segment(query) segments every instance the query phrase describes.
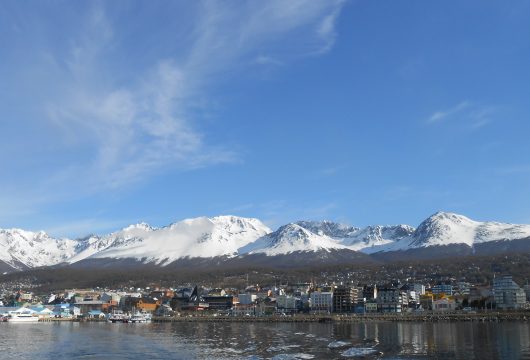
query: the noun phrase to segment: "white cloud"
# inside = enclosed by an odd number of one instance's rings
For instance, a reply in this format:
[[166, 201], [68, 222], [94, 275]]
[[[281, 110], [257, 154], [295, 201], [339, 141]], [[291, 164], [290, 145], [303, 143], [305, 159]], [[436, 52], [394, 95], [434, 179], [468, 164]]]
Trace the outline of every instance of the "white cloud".
[[261, 65], [272, 65], [279, 66], [283, 65], [283, 63], [275, 58], [270, 56], [260, 55], [254, 59], [254, 63]]
[[470, 102], [466, 100], [461, 102], [455, 106], [451, 108], [434, 112], [428, 119], [427, 123], [436, 123], [462, 112], [463, 110], [467, 109], [471, 106], [471, 102]]
[[[49, 39], [43, 43], [45, 61], [35, 60], [34, 67], [39, 74], [33, 87], [50, 90], [37, 99], [31, 99], [32, 104], [40, 108], [35, 112], [44, 113], [57, 157], [53, 171], [42, 170], [32, 185], [32, 192], [57, 201], [122, 187], [148, 179], [155, 174], [172, 169], [183, 170], [240, 161], [238, 154], [213, 140], [197, 114], [197, 104], [202, 102], [211, 82], [227, 76], [253, 60], [260, 64], [285, 64], [294, 58], [328, 50], [335, 40], [334, 26], [343, 4], [343, 0], [243, 1], [205, 1], [190, 4], [198, 10], [190, 12], [191, 32], [187, 31], [185, 41], [151, 27], [152, 33], [162, 35], [158, 49], [174, 47], [179, 50], [158, 55], [154, 50], [141, 66], [132, 67], [129, 63], [135, 56], [141, 57], [141, 47], [121, 46], [123, 39], [130, 35], [127, 28], [117, 24], [102, 3], [98, 3], [78, 22], [75, 31], [64, 30], [66, 35], [61, 40]], [[44, 21], [42, 26], [55, 26]], [[124, 50], [134, 51], [128, 55]]]
[[451, 108], [434, 112], [427, 120], [427, 124], [434, 124], [441, 123], [455, 119], [460, 119], [462, 123], [466, 125], [469, 130], [476, 130], [481, 128], [492, 122], [494, 116], [500, 108], [496, 106], [487, 106], [466, 100], [459, 103]]

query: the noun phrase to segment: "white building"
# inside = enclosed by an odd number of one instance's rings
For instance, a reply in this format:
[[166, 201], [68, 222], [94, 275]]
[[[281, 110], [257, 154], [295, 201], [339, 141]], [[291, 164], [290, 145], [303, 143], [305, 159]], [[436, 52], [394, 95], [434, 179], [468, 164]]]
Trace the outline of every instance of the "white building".
[[288, 311], [293, 311], [297, 309], [297, 301], [296, 297], [291, 296], [287, 295], [279, 295], [276, 299], [276, 305], [277, 309]]
[[333, 292], [312, 292], [310, 296], [310, 302], [309, 300], [311, 312], [318, 313], [331, 313], [333, 309], [332, 310], [333, 304]]
[[414, 283], [413, 288], [419, 299], [420, 294], [421, 295], [425, 295], [425, 286], [422, 284], [415, 284]]
[[525, 291], [518, 286], [512, 279], [512, 276], [507, 275], [499, 278], [494, 278], [493, 288], [494, 298], [496, 305], [498, 309], [519, 309], [524, 307], [526, 303], [526, 295]]

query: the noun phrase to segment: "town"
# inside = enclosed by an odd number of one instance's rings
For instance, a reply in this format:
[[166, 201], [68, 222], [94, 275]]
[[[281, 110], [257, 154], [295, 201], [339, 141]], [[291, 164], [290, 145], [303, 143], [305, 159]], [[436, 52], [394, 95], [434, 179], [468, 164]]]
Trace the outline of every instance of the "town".
[[123, 322], [169, 321], [173, 319], [202, 318], [213, 318], [218, 317], [240, 319], [266, 318], [283, 319], [306, 319], [309, 315], [316, 319], [326, 319], [322, 316], [350, 316], [373, 314], [440, 314], [459, 313], [470, 314], [513, 311], [525, 312], [530, 310], [530, 285], [519, 286], [509, 274], [494, 277], [491, 285], [475, 284], [459, 281], [450, 281], [428, 284], [395, 281], [385, 284], [356, 284], [346, 283], [320, 284], [309, 282], [267, 286], [249, 285], [243, 288], [220, 288], [190, 285], [168, 288], [72, 289], [50, 294], [38, 294], [22, 289], [11, 291], [4, 289], [0, 295], [0, 320], [5, 321], [34, 321], [75, 320]]

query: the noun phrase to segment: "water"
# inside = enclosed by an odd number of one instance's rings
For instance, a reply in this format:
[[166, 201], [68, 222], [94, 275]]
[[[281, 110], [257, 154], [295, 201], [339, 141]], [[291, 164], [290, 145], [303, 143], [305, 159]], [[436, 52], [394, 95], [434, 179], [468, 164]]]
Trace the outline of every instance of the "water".
[[0, 323], [0, 359], [196, 359], [345, 359], [349, 358], [388, 359], [419, 359], [434, 358], [457, 359], [530, 359], [530, 323], [520, 322], [485, 323], [414, 323], [378, 322], [345, 324], [293, 323], [199, 323], [123, 324], [61, 322], [56, 323], [18, 324]]

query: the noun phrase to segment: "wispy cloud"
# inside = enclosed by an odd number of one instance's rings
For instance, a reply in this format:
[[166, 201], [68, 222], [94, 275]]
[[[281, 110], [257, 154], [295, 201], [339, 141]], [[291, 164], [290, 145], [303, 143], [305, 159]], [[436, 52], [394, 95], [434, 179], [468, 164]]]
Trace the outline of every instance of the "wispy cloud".
[[463, 120], [470, 130], [474, 130], [482, 128], [492, 122], [495, 115], [499, 110], [498, 106], [485, 105], [465, 100], [450, 108], [437, 111], [430, 115], [427, 120], [427, 124], [436, 124], [458, 119]]
[[254, 63], [261, 65], [271, 65], [280, 66], [285, 64], [273, 57], [264, 55], [259, 55], [254, 59]]
[[428, 118], [427, 122], [430, 123], [435, 123], [440, 122], [450, 117], [458, 114], [467, 109], [471, 106], [471, 102], [470, 102], [466, 100], [459, 103], [453, 107], [448, 109], [436, 111]]
[[[193, 4], [191, 31], [184, 39], [173, 39], [165, 34], [166, 47], [175, 47], [174, 42], [182, 41], [175, 53], [165, 52], [163, 56], [150, 58], [142, 67], [126, 69], [131, 55], [124, 54], [120, 43], [128, 34], [115, 21], [110, 11], [100, 3], [95, 3], [65, 43], [53, 45], [43, 53], [46, 60], [34, 65], [53, 77], [36, 78], [35, 87], [51, 89], [40, 98], [33, 101], [44, 115], [50, 131], [56, 138], [55, 145], [57, 151], [72, 154], [65, 157], [58, 157], [57, 169], [32, 186], [65, 197], [114, 189], [148, 179], [155, 174], [172, 169], [186, 170], [223, 163], [241, 162], [238, 154], [212, 138], [201, 123], [197, 104], [202, 102], [211, 82], [230, 74], [231, 70], [254, 59], [257, 64], [284, 64], [284, 60], [274, 53], [286, 54], [287, 58], [328, 51], [336, 40], [335, 23], [343, 4], [342, 0], [300, 0], [290, 1], [272, 0], [267, 2], [244, 1], [201, 1]], [[284, 40], [289, 36], [295, 37], [297, 46], [289, 46]]]

